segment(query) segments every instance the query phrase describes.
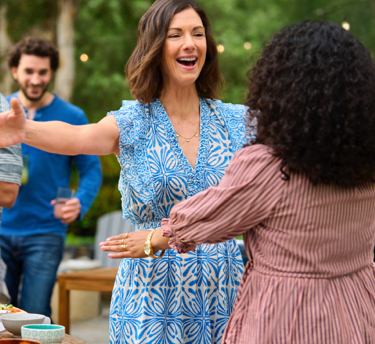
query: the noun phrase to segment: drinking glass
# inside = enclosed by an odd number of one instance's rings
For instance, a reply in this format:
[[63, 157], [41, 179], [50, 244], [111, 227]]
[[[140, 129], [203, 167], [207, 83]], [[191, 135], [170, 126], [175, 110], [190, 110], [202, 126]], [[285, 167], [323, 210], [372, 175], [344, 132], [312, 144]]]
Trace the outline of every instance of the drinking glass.
[[75, 190], [67, 188], [58, 188], [57, 191], [56, 198], [56, 202], [54, 206], [54, 216], [59, 219], [63, 217], [62, 209], [66, 202], [74, 196]]

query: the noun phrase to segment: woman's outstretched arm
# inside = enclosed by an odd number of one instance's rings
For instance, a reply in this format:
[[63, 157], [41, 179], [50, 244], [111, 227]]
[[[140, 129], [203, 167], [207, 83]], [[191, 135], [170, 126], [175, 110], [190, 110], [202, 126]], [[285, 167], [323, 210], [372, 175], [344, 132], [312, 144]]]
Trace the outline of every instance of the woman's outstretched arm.
[[0, 114], [0, 147], [4, 147], [23, 142], [31, 146], [53, 153], [69, 155], [87, 154], [94, 155], [107, 155], [112, 153], [119, 154], [119, 131], [115, 120], [113, 116], [108, 116], [104, 118], [99, 122], [95, 124], [91, 124], [75, 126], [59, 121], [39, 122], [27, 120], [22, 106], [16, 98], [11, 98], [11, 110]]

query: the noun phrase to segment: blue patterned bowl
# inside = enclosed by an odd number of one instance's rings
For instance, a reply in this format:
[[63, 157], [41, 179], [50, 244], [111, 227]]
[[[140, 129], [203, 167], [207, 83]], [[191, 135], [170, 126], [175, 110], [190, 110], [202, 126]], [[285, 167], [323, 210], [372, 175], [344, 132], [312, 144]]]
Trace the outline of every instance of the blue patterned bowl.
[[24, 339], [34, 340], [39, 341], [43, 344], [61, 343], [63, 341], [65, 334], [65, 327], [60, 325], [46, 324], [41, 324], [39, 325], [36, 324], [32, 325], [25, 325], [21, 327], [21, 337]]

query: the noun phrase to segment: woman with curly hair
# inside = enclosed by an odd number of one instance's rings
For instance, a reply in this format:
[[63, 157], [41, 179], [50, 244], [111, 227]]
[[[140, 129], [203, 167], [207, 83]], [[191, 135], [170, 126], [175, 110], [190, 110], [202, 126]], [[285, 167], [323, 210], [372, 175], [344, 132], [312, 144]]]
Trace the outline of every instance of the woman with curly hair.
[[[306, 21], [283, 29], [275, 34], [267, 44], [255, 66], [250, 72], [247, 101], [249, 118], [258, 120], [258, 135], [250, 144], [236, 153], [219, 184], [175, 206], [170, 213], [170, 218], [162, 220], [162, 227], [156, 230], [151, 242], [154, 249], [176, 248], [180, 252], [192, 251], [198, 244], [223, 242], [242, 234], [250, 261], [246, 266], [235, 306], [221, 343], [334, 344], [375, 343], [375, 267], [373, 261], [375, 234], [375, 68], [369, 53], [357, 39], [338, 25], [330, 22]], [[128, 248], [127, 257], [140, 257], [144, 254], [138, 239], [139, 232], [134, 232], [124, 241]], [[112, 242], [106, 242], [101, 247], [109, 247]]]

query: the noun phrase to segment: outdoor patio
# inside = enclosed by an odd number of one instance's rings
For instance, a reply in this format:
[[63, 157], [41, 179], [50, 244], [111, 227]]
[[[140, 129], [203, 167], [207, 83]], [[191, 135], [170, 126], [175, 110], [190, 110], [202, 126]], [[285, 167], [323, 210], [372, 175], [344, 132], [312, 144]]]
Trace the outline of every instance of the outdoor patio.
[[101, 305], [102, 309], [99, 315], [93, 318], [84, 320], [73, 320], [71, 323], [71, 334], [72, 336], [82, 340], [89, 344], [109, 344], [109, 312], [110, 300], [102, 300]]

